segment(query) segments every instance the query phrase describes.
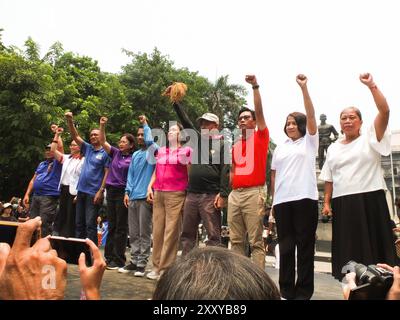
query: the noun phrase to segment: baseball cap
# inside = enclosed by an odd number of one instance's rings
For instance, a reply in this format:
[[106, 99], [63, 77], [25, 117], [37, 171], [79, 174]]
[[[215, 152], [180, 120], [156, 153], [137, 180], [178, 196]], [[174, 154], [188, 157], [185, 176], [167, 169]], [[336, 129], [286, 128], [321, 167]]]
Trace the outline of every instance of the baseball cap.
[[3, 206], [4, 210], [5, 209], [9, 207], [12, 207], [12, 204], [10, 203], [5, 203]]
[[212, 113], [204, 113], [202, 116], [197, 119], [198, 122], [203, 119], [208, 121], [216, 123], [218, 126], [219, 124], [219, 120], [218, 116]]

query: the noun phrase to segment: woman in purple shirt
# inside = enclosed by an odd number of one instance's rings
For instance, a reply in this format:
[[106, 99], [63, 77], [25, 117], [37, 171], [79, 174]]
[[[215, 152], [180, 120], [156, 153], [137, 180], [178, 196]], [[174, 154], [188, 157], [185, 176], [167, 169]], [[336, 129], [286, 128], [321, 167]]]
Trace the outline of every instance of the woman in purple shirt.
[[127, 241], [128, 227], [128, 211], [123, 202], [129, 166], [132, 158], [132, 154], [134, 147], [134, 139], [133, 135], [127, 133], [123, 134], [118, 143], [118, 148], [111, 146], [106, 140], [105, 131], [105, 127], [108, 120], [105, 116], [100, 118], [100, 143], [111, 159], [111, 163], [109, 168], [109, 172], [106, 181], [106, 187], [107, 215], [109, 232], [108, 233], [104, 254], [106, 259], [107, 269], [111, 270], [115, 270], [124, 266], [126, 260], [125, 253]]
[[182, 215], [182, 208], [184, 203], [188, 181], [188, 171], [191, 160], [192, 150], [190, 147], [182, 147], [180, 142], [182, 126], [178, 124], [170, 127], [168, 134], [168, 146], [159, 148], [156, 157], [156, 166], [148, 188], [148, 201], [153, 203], [153, 250], [152, 254], [153, 270], [146, 277], [150, 279], [158, 279], [160, 274], [175, 261], [177, 254]]

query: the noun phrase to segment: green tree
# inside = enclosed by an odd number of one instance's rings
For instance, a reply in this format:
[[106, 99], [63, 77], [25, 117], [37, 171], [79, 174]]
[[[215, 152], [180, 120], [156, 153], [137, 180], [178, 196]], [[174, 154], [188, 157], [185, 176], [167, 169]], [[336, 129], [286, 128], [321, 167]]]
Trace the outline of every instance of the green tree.
[[[0, 129], [1, 142], [0, 147], [0, 194], [9, 196], [13, 194], [20, 194], [26, 187], [27, 182], [33, 174], [35, 165], [43, 158], [43, 148], [50, 140], [50, 133], [49, 126], [56, 119], [57, 110], [52, 103], [53, 98], [50, 93], [54, 88], [51, 66], [41, 63], [34, 51], [35, 47], [31, 41], [27, 41], [24, 56], [10, 47], [0, 53], [0, 121], [2, 125]], [[32, 60], [26, 58], [32, 56]]]
[[246, 101], [244, 97], [247, 93], [246, 89], [242, 85], [230, 84], [228, 82], [229, 75], [225, 75], [218, 78], [212, 86], [209, 96], [210, 112], [214, 113], [221, 119], [223, 119], [223, 127], [232, 130], [236, 129], [237, 123], [237, 118], [240, 108], [246, 105]]
[[173, 82], [183, 82], [187, 84], [188, 90], [183, 103], [187, 111], [190, 118], [194, 120], [202, 113], [208, 111], [207, 98], [210, 88], [210, 83], [206, 78], [199, 76], [197, 72], [192, 72], [185, 68], [178, 69], [174, 67], [174, 63], [166, 56], [163, 56], [156, 47], [151, 54], [143, 53], [136, 54], [126, 50], [125, 53], [132, 58], [132, 62], [122, 68], [121, 81], [126, 89], [126, 95], [130, 105], [134, 107], [133, 112], [135, 120], [140, 113], [144, 113], [149, 117], [151, 124], [155, 127], [166, 128], [168, 121], [176, 121], [177, 117], [170, 103], [167, 98], [162, 96], [164, 89]]
[[[211, 84], [206, 78], [185, 68], [176, 68], [171, 60], [156, 49], [150, 54], [125, 51], [132, 59], [130, 63], [123, 67], [120, 74], [102, 72], [97, 62], [91, 58], [70, 52], [65, 52], [61, 43], [55, 42], [41, 58], [39, 46], [32, 38], [28, 38], [22, 50], [14, 46], [5, 46], [2, 41], [2, 29], [0, 29], [0, 120], [2, 124], [0, 131], [0, 199], [6, 200], [15, 195], [23, 196], [28, 182], [39, 162], [43, 160], [44, 147], [53, 139], [50, 127], [52, 122], [65, 127], [64, 115], [67, 110], [73, 112], [75, 122], [82, 137], [88, 139], [89, 130], [97, 126], [100, 116], [108, 116], [107, 139], [115, 145], [124, 132], [134, 133], [139, 123], [137, 119], [142, 112], [149, 117], [152, 126], [166, 128], [169, 120], [177, 120], [177, 116], [167, 98], [161, 95], [167, 86], [174, 82], [184, 82], [189, 86], [183, 104], [193, 122], [204, 112], [214, 112], [232, 126], [236, 123], [234, 114], [244, 102], [242, 95], [245, 91], [239, 86], [229, 84], [227, 76], [222, 77], [215, 84]], [[66, 129], [63, 137], [67, 147], [69, 140], [69, 134]]]

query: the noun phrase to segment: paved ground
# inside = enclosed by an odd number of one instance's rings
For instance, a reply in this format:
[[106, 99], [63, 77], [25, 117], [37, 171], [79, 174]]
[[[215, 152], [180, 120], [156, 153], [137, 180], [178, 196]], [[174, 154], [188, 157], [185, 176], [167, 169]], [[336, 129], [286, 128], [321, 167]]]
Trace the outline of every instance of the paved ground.
[[[331, 269], [330, 257], [331, 223], [319, 223], [317, 231], [317, 238], [315, 264], [315, 291], [312, 299], [317, 300], [343, 300], [341, 284], [330, 275]], [[136, 277], [132, 274], [123, 274], [119, 273], [115, 270], [106, 270], [103, 279], [101, 290], [102, 299], [113, 300], [146, 300], [151, 299], [155, 286], [156, 282], [145, 277]], [[80, 288], [79, 275], [77, 266], [68, 265], [68, 280], [66, 298], [72, 300], [80, 298]], [[271, 256], [266, 256], [266, 271], [278, 286], [279, 270], [275, 268], [275, 257]], [[129, 257], [129, 250], [127, 250], [127, 257]], [[147, 271], [151, 270], [150, 264]]]
[[[149, 280], [146, 277], [142, 278], [136, 277], [130, 274], [121, 274], [115, 271], [106, 270], [103, 280], [101, 290], [102, 299], [111, 300], [146, 300], [151, 299], [153, 291], [155, 287], [155, 281]], [[319, 272], [315, 272], [315, 292], [312, 300], [343, 300], [342, 292], [340, 283], [332, 278], [329, 274]], [[65, 297], [66, 299], [75, 300], [80, 298], [80, 286], [78, 270], [76, 266], [70, 265], [68, 267], [68, 278], [67, 291]], [[278, 285], [279, 270], [267, 265], [266, 271], [274, 281]]]
[[[143, 277], [143, 278], [133, 276], [133, 274], [123, 274], [119, 273], [115, 270], [106, 270], [103, 279], [101, 290], [102, 299], [113, 300], [146, 300], [151, 299], [155, 286], [156, 282]], [[312, 300], [343, 300], [342, 292], [340, 283], [329, 274], [330, 270], [330, 262], [320, 261], [315, 260], [315, 292]], [[66, 295], [66, 299], [76, 300], [80, 298], [80, 284], [77, 266], [73, 265], [68, 265], [68, 279]], [[267, 256], [266, 261], [266, 271], [278, 286], [279, 270], [274, 268], [275, 262], [274, 256]], [[317, 252], [316, 259], [325, 260], [320, 258], [324, 256], [329, 260], [330, 253]], [[150, 267], [147, 269], [150, 271]]]

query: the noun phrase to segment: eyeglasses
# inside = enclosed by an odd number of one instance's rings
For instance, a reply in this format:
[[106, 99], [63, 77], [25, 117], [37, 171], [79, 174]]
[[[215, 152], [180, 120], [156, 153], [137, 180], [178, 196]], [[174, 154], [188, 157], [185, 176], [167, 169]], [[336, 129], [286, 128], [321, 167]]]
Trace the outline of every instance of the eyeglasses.
[[250, 115], [244, 115], [246, 116], [242, 116], [238, 118], [238, 121], [241, 121], [242, 119], [246, 121], [252, 118]]

